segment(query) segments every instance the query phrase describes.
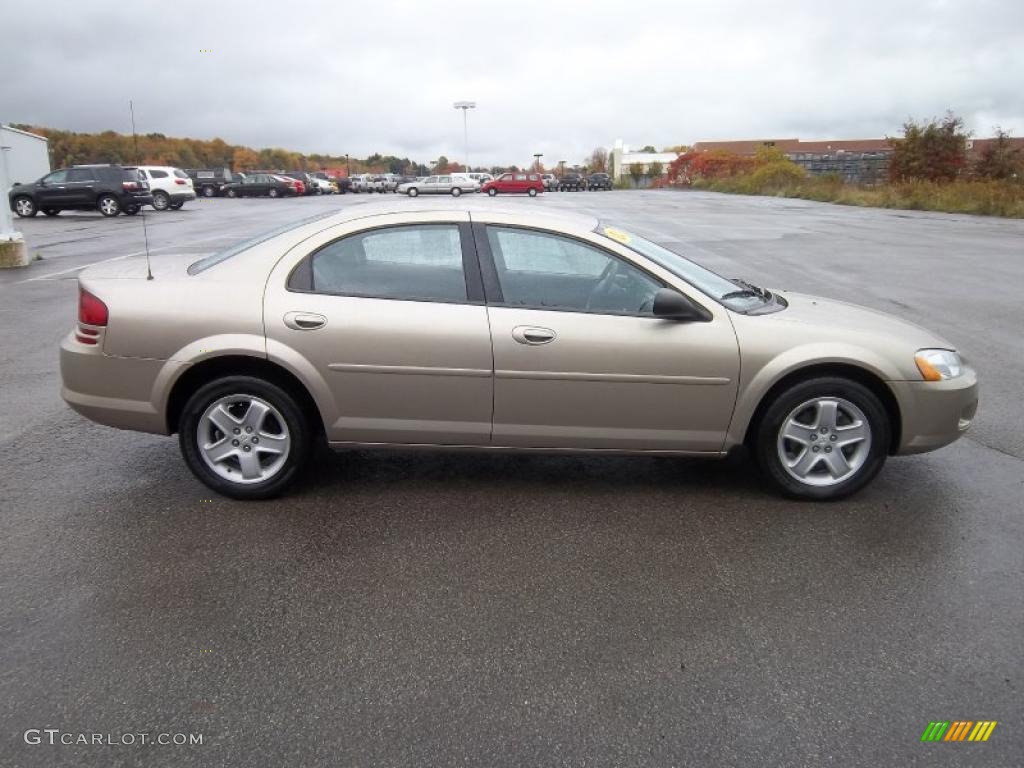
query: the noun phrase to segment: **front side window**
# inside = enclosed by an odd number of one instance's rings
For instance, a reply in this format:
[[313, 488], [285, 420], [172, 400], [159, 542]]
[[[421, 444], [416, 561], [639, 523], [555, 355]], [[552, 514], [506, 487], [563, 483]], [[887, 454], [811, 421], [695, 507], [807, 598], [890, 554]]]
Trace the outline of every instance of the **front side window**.
[[47, 185], [62, 184], [67, 181], [68, 171], [66, 170], [60, 170], [47, 175], [41, 179], [42, 183]]
[[431, 176], [426, 179], [425, 183], [431, 184], [436, 183], [437, 183], [438, 177], [435, 176]]
[[524, 174], [516, 174], [514, 178], [515, 178], [516, 181], [522, 181], [526, 180], [526, 175]]
[[348, 236], [326, 246], [312, 256], [312, 290], [316, 292], [389, 299], [463, 302], [467, 300], [467, 294], [459, 229], [456, 224], [426, 224], [383, 228]]
[[512, 178], [512, 174], [503, 174], [500, 178], [500, 180], [505, 181], [511, 181], [513, 177]]
[[442, 176], [438, 178], [438, 182], [442, 184], [447, 184], [451, 183], [451, 177], [449, 176]]
[[631, 264], [589, 244], [562, 236], [533, 230], [488, 226], [487, 235], [505, 305], [602, 313], [651, 315], [654, 296], [663, 284]]

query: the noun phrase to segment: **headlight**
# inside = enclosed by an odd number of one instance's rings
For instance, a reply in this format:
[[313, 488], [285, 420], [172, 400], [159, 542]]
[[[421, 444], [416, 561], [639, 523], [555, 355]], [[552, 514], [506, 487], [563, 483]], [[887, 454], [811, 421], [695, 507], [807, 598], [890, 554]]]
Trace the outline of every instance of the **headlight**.
[[942, 349], [922, 349], [915, 354], [915, 362], [925, 381], [938, 381], [955, 378], [961, 375], [963, 368], [961, 358], [955, 351]]

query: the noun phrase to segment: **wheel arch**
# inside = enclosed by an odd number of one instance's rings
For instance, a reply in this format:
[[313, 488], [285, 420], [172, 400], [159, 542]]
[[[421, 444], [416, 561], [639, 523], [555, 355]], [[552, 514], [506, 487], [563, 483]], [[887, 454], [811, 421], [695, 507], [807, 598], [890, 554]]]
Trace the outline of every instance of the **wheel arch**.
[[901, 442], [902, 430], [902, 415], [898, 400], [893, 392], [883, 379], [874, 372], [864, 367], [845, 362], [824, 362], [803, 366], [789, 371], [775, 381], [761, 396], [743, 432], [742, 443], [749, 446], [759, 426], [760, 422], [771, 403], [781, 392], [799, 382], [814, 378], [830, 376], [846, 378], [863, 385], [879, 398], [889, 419], [891, 436], [888, 451], [891, 456], [896, 452]]
[[188, 400], [198, 389], [211, 381], [228, 376], [256, 376], [277, 385], [293, 396], [307, 418], [313, 434], [323, 434], [323, 418], [315, 401], [305, 384], [294, 374], [286, 368], [264, 358], [246, 355], [233, 354], [209, 358], [190, 366], [174, 383], [169, 394], [165, 411], [168, 434], [177, 432], [184, 407]]

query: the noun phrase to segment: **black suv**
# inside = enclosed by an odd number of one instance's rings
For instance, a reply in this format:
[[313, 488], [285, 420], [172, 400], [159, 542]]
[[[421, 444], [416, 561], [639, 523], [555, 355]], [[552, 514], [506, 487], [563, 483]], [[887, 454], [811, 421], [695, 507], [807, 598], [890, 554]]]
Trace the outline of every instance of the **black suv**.
[[238, 183], [242, 182], [243, 174], [233, 173], [229, 168], [209, 169], [185, 169], [185, 173], [193, 179], [193, 185], [197, 195], [204, 197], [213, 197], [222, 194], [224, 186], [230, 183]]
[[558, 180], [558, 186], [559, 190], [564, 191], [570, 190], [575, 191], [586, 190], [586, 182], [582, 175], [575, 173], [566, 173]]
[[121, 213], [135, 215], [143, 205], [152, 204], [153, 198], [148, 184], [136, 169], [130, 169], [117, 165], [81, 165], [54, 171], [33, 183], [16, 185], [9, 192], [10, 208], [21, 217], [33, 217], [40, 210], [48, 216], [54, 216], [64, 210], [97, 210], [105, 216], [116, 216]]
[[612, 182], [608, 173], [592, 173], [587, 179], [587, 185], [590, 190], [612, 190]]

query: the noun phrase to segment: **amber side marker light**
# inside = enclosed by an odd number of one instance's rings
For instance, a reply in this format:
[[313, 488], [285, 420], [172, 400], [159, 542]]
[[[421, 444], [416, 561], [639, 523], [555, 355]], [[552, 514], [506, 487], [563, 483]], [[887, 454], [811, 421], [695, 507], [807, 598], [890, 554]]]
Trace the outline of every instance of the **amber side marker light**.
[[919, 354], [915, 356], [915, 361], [918, 368], [923, 377], [927, 381], [942, 381], [942, 376], [936, 368], [926, 359], [924, 355]]

